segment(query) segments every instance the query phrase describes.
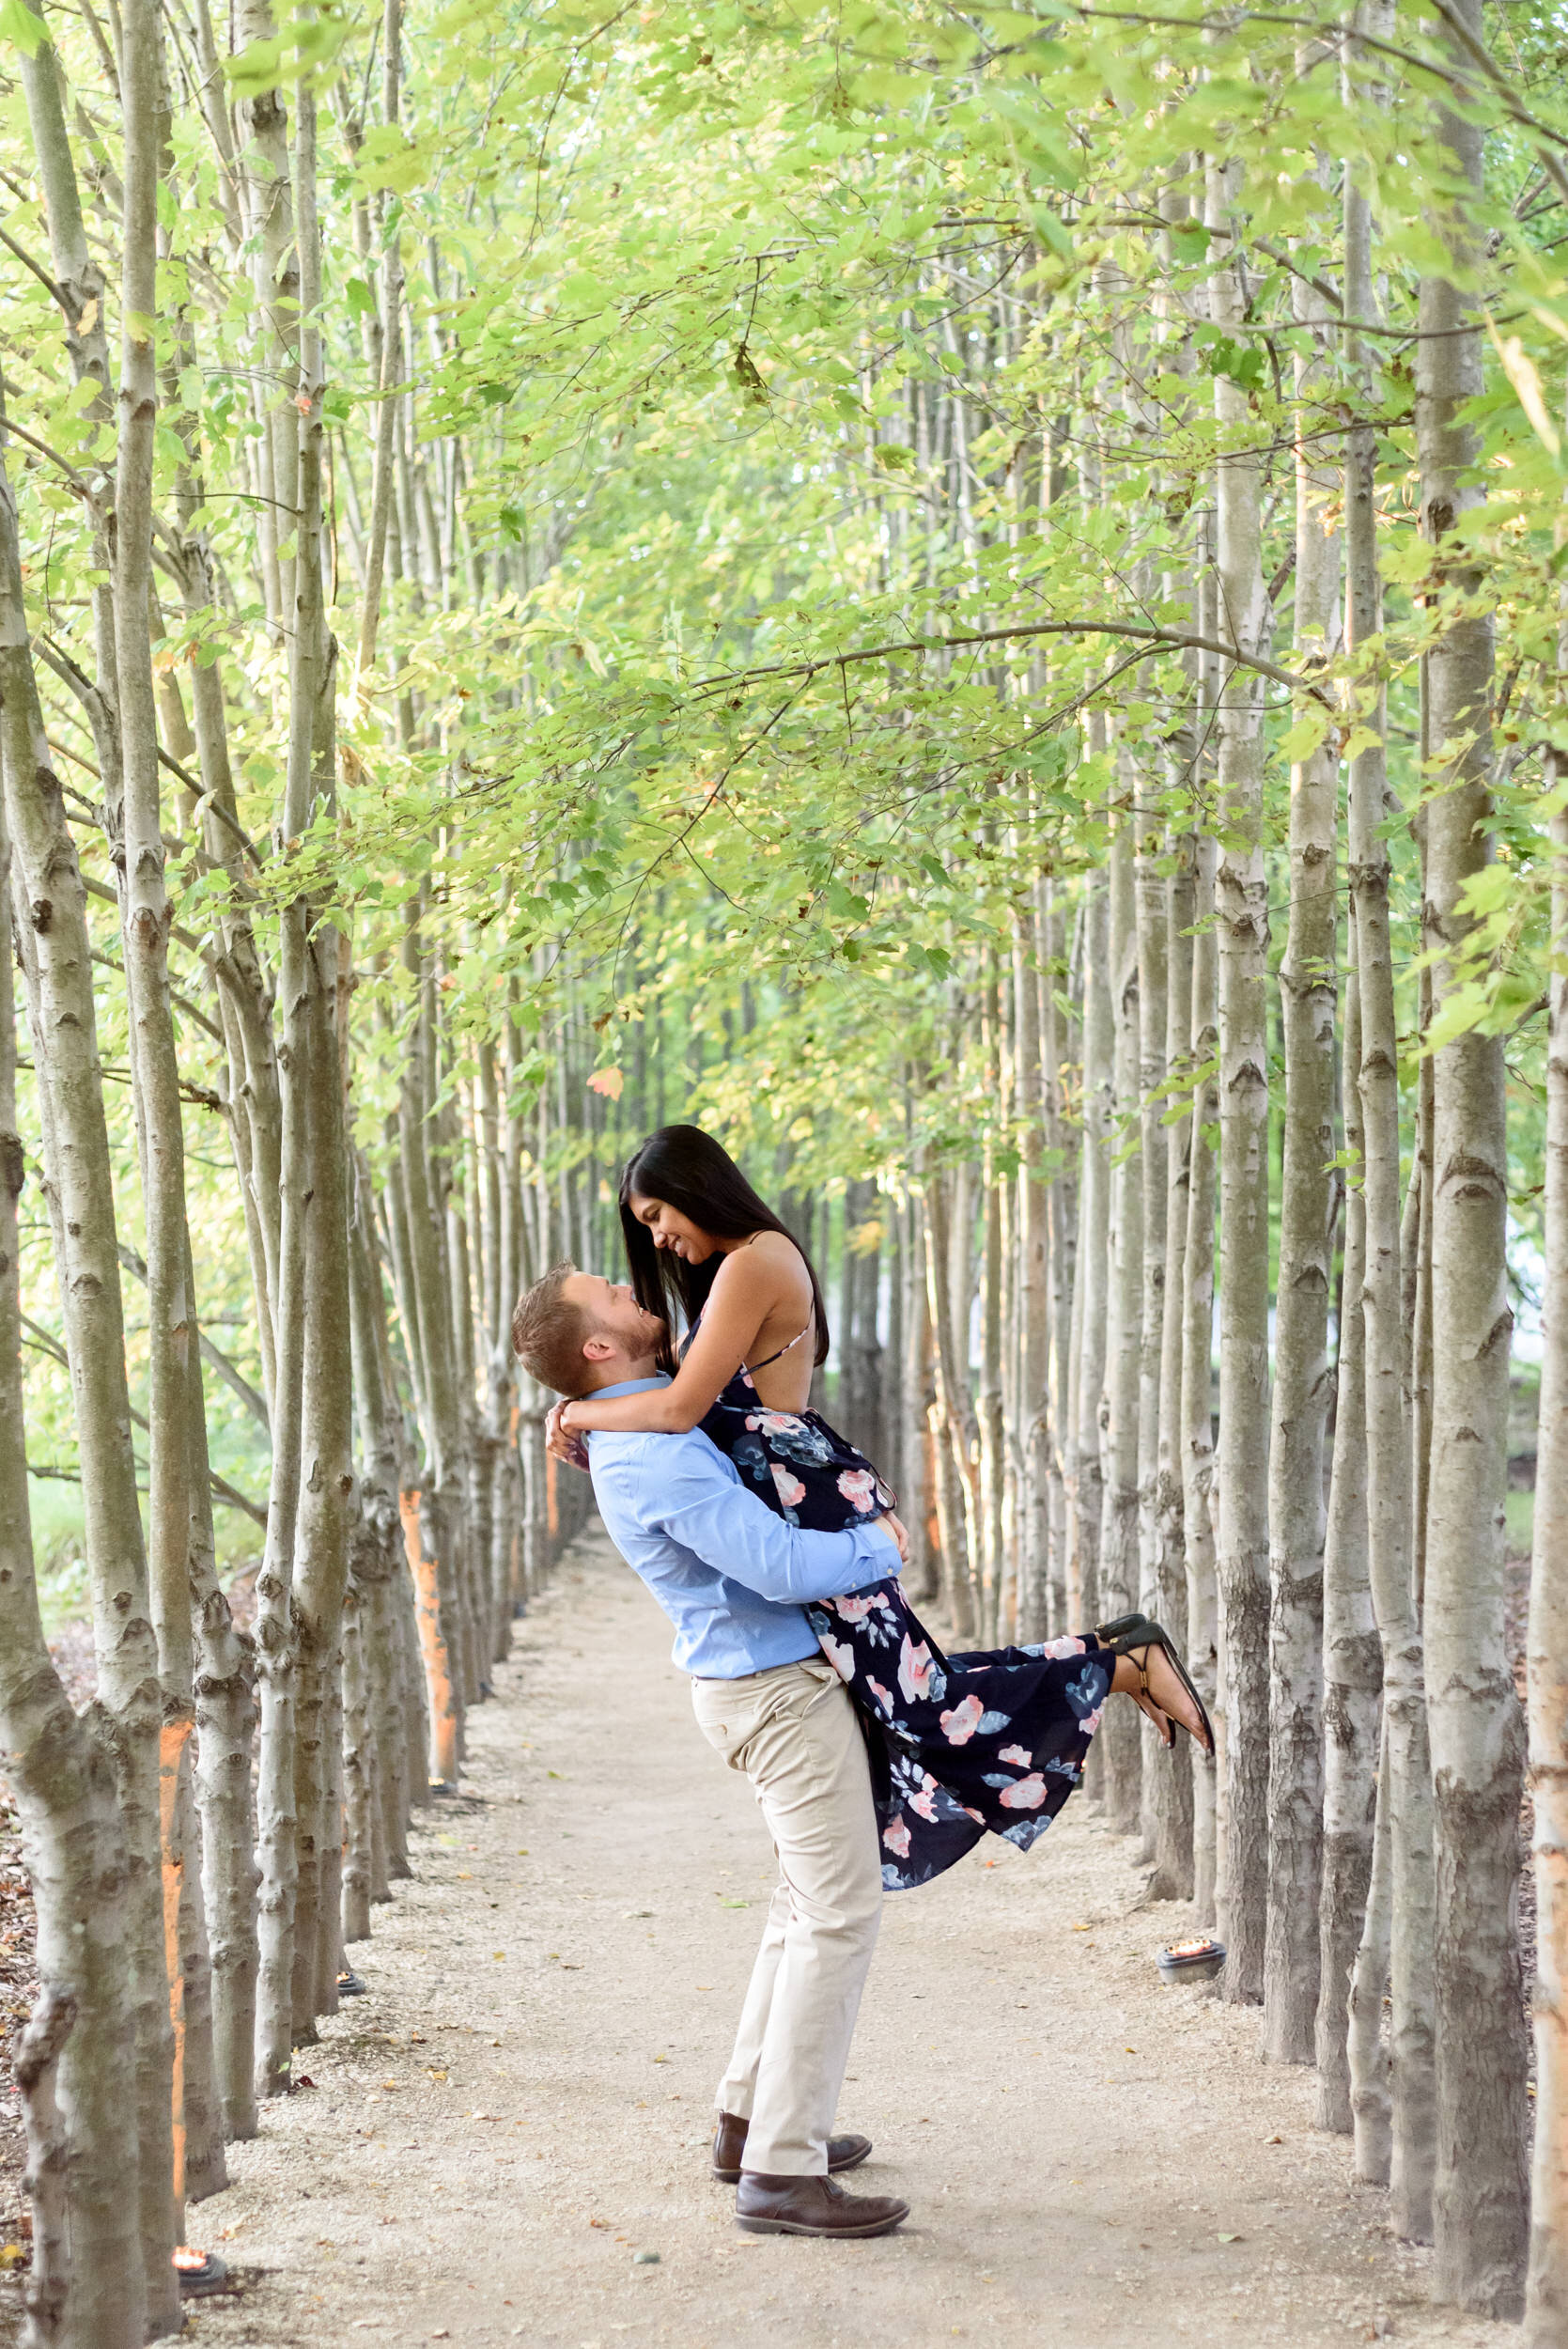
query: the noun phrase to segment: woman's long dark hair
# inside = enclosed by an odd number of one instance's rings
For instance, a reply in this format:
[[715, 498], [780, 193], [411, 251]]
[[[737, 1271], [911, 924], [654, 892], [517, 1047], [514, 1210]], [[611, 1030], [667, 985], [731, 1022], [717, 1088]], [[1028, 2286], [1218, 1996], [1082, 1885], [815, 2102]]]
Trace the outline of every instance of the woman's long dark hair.
[[650, 1230], [634, 1216], [630, 1204], [633, 1193], [663, 1202], [687, 1218], [701, 1231], [720, 1238], [744, 1238], [762, 1229], [790, 1237], [804, 1261], [812, 1287], [816, 1364], [823, 1362], [829, 1350], [829, 1327], [815, 1271], [801, 1242], [766, 1205], [722, 1145], [696, 1126], [665, 1126], [645, 1139], [626, 1165], [619, 1187], [619, 1208], [632, 1285], [639, 1303], [673, 1322], [672, 1305], [679, 1305], [690, 1328], [704, 1305], [722, 1260], [717, 1253], [702, 1265], [689, 1265], [672, 1252], [656, 1249]]

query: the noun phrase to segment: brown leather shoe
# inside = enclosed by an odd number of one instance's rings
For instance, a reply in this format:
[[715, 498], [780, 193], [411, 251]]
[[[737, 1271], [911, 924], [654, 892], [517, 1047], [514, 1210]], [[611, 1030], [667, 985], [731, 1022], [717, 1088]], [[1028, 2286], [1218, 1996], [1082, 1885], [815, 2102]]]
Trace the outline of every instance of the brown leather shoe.
[[892, 2231], [909, 2216], [909, 2205], [899, 2198], [881, 2196], [853, 2196], [826, 2175], [779, 2176], [743, 2170], [737, 2189], [737, 2222], [743, 2231], [759, 2234], [786, 2234], [850, 2239], [877, 2235]]
[[[722, 2183], [735, 2184], [739, 2180], [748, 2131], [746, 2119], [722, 2111], [717, 2114], [712, 2148], [712, 2175]], [[831, 2138], [828, 2143], [828, 2169], [831, 2173], [850, 2170], [863, 2162], [872, 2151], [872, 2140], [856, 2133]]]

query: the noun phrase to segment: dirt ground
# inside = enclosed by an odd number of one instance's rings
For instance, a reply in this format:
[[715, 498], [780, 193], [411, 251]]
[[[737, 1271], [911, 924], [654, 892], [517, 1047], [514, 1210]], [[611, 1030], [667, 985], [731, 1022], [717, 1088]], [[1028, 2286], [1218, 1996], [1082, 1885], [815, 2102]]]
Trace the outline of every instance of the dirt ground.
[[1141, 1908], [1133, 1848], [1073, 1804], [1032, 1855], [993, 1842], [930, 1888], [889, 1898], [840, 2118], [877, 2140], [858, 2186], [904, 2193], [913, 2217], [897, 2236], [840, 2246], [741, 2234], [706, 2161], [711, 2103], [763, 1919], [771, 1856], [749, 1793], [698, 1737], [662, 1616], [597, 1529], [582, 1539], [520, 1634], [495, 1699], [472, 1716], [470, 1777], [461, 1795], [420, 1815], [415, 1869], [354, 1957], [369, 1986], [298, 2061], [314, 2086], [265, 2108], [259, 2139], [230, 2149], [234, 2187], [192, 2214], [191, 2233], [223, 2250], [244, 2291], [194, 2311], [191, 2336], [216, 2345], [525, 2341], [542, 2349], [727, 2349], [741, 2342], [818, 2349], [922, 2349], [956, 2338], [1041, 2349], [1125, 2349], [1154, 2337], [1309, 2348], [1388, 2337], [1421, 2344], [1502, 2344], [1514, 2328], [1455, 2318], [1426, 2304], [1428, 2256], [1389, 2241], [1384, 2195], [1352, 2181], [1348, 2143], [1312, 2130], [1310, 2077], [1258, 2061], [1256, 2015], [1158, 1983], [1152, 1952], [1188, 1921], [1183, 1908]]

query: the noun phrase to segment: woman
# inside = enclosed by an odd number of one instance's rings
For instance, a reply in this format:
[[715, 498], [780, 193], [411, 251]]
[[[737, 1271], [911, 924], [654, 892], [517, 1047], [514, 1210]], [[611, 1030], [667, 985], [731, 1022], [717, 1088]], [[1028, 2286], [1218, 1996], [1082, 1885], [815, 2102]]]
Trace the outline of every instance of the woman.
[[[877, 1470], [807, 1406], [813, 1367], [826, 1358], [830, 1337], [820, 1290], [808, 1258], [719, 1144], [695, 1126], [663, 1127], [641, 1145], [622, 1174], [619, 1207], [637, 1300], [672, 1323], [677, 1307], [688, 1326], [679, 1366], [668, 1387], [560, 1405], [551, 1416], [551, 1449], [581, 1465], [579, 1437], [592, 1429], [679, 1433], [699, 1424], [764, 1499], [791, 1523], [833, 1532], [864, 1517], [885, 1516], [906, 1558], [908, 1543]], [[925, 1882], [953, 1863], [988, 1829], [1028, 1849], [1080, 1781], [1083, 1760], [1108, 1692], [1131, 1694], [1172, 1744], [1176, 1722], [1213, 1752], [1208, 1718], [1164, 1631], [1140, 1615], [1040, 1646], [944, 1657], [913, 1614], [895, 1577], [806, 1610], [822, 1646], [866, 1721], [886, 1883], [893, 1890]]]

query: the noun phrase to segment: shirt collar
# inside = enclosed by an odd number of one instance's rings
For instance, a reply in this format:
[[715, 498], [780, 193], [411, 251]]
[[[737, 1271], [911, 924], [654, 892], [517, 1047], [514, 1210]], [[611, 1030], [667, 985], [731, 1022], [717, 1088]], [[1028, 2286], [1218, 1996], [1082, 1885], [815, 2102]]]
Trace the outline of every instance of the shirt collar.
[[656, 1376], [622, 1381], [596, 1389], [585, 1400], [594, 1401], [613, 1399], [667, 1386], [672, 1383], [668, 1376], [660, 1374]]

